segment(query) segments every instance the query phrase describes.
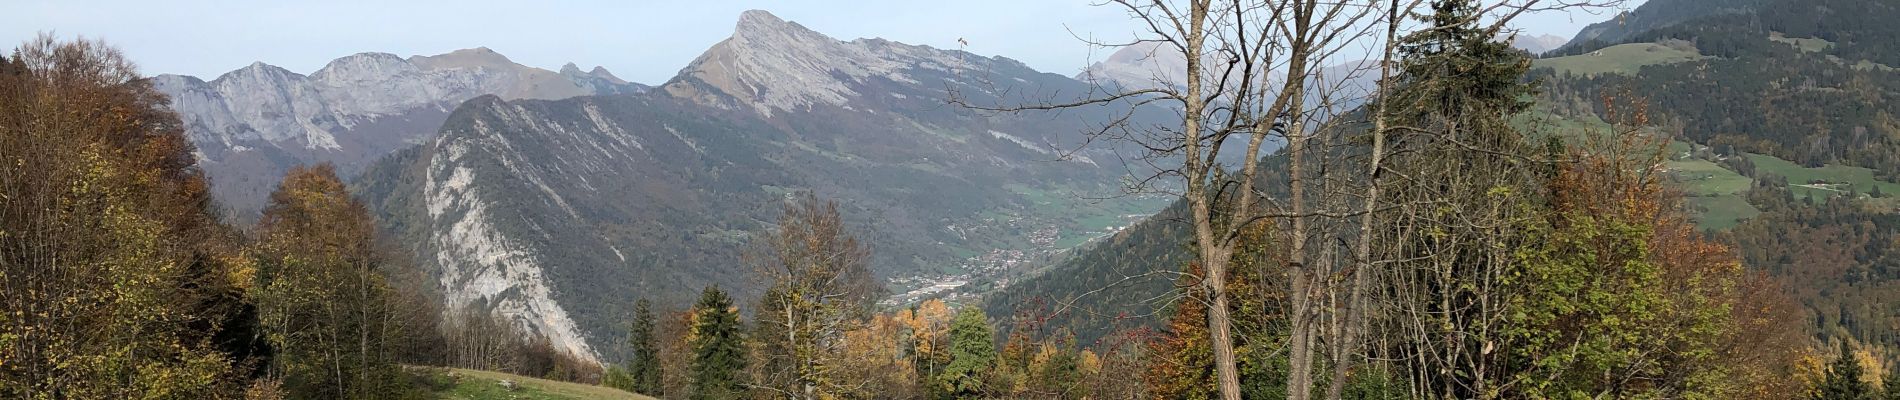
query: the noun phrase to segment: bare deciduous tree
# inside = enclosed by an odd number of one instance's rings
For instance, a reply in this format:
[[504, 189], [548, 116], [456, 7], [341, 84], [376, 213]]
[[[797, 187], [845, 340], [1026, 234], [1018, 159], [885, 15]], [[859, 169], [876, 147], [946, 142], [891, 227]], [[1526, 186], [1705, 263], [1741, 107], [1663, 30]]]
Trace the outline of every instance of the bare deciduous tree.
[[[1387, 199], [1378, 182], [1389, 175], [1392, 134], [1409, 128], [1385, 125], [1385, 108], [1375, 101], [1372, 111], [1353, 112], [1370, 97], [1385, 95], [1392, 78], [1396, 42], [1420, 30], [1407, 23], [1425, 0], [1110, 0], [1103, 4], [1123, 9], [1145, 28], [1131, 42], [1091, 44], [1109, 47], [1148, 45], [1182, 55], [1182, 71], [1155, 71], [1156, 85], [1133, 87], [1108, 84], [1095, 96], [1078, 101], [996, 106], [962, 104], [976, 109], [1009, 112], [1062, 109], [1110, 104], [1161, 105], [1175, 108], [1181, 120], [1153, 126], [1134, 126], [1127, 118], [1096, 131], [1096, 140], [1135, 144], [1143, 153], [1139, 159], [1156, 169], [1133, 190], [1147, 191], [1178, 182], [1191, 219], [1195, 257], [1206, 273], [1200, 280], [1208, 307], [1208, 327], [1222, 399], [1240, 398], [1226, 276], [1241, 231], [1251, 224], [1272, 218], [1283, 231], [1280, 257], [1286, 264], [1285, 282], [1269, 282], [1287, 293], [1289, 334], [1285, 350], [1291, 365], [1287, 378], [1289, 399], [1304, 399], [1313, 395], [1315, 355], [1330, 355], [1333, 369], [1325, 395], [1337, 399], [1355, 359], [1364, 359], [1361, 342], [1367, 314], [1366, 292], [1375, 275], [1378, 214], [1406, 206]], [[1611, 6], [1620, 0], [1486, 0], [1478, 16], [1494, 30], [1526, 12]], [[1273, 171], [1285, 176], [1262, 176], [1263, 148], [1272, 143], [1285, 144]], [[1372, 89], [1354, 83], [1372, 73], [1380, 78]], [[1356, 56], [1375, 60], [1332, 66]], [[1371, 131], [1362, 139], [1356, 132]]]

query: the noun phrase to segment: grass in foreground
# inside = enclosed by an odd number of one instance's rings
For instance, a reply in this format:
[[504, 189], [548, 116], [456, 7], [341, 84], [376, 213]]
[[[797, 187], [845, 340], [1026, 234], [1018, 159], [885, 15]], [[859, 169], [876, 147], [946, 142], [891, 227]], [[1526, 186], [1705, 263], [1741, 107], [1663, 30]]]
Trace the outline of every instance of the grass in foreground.
[[[435, 397], [441, 399], [470, 400], [563, 400], [594, 399], [619, 400], [649, 400], [653, 398], [606, 387], [526, 377], [498, 372], [461, 369], [434, 369], [424, 373], [439, 375], [432, 378], [447, 380], [454, 383], [443, 390], [435, 392]], [[503, 379], [517, 383], [517, 388], [511, 390], [502, 386]]]

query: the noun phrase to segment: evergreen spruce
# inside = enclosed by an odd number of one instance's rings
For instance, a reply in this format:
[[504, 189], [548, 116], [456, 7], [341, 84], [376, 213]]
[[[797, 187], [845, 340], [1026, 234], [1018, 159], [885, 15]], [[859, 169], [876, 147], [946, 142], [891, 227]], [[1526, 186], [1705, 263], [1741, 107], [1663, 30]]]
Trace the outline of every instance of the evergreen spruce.
[[1900, 400], [1900, 371], [1890, 371], [1885, 377], [1882, 387], [1882, 394], [1881, 399], [1886, 400]]
[[739, 374], [748, 366], [747, 354], [738, 312], [729, 296], [715, 286], [709, 286], [703, 292], [694, 309], [695, 316], [691, 343], [693, 358], [690, 374], [692, 382], [689, 398], [697, 400], [718, 399], [736, 399], [742, 397], [743, 389]]
[[1432, 3], [1433, 14], [1425, 20], [1433, 27], [1405, 40], [1399, 48], [1403, 61], [1395, 106], [1400, 117], [1408, 121], [1426, 121], [1450, 119], [1458, 124], [1451, 125], [1466, 131], [1511, 131], [1504, 118], [1527, 110], [1532, 104], [1533, 85], [1520, 81], [1530, 66], [1529, 59], [1506, 43], [1494, 40], [1496, 32], [1482, 26], [1477, 2], [1466, 0], [1439, 0]]
[[1818, 400], [1869, 400], [1874, 398], [1872, 389], [1862, 378], [1863, 373], [1861, 366], [1844, 342], [1840, 348], [1840, 353], [1836, 360], [1831, 363], [1822, 381], [1816, 386], [1813, 399]]
[[636, 303], [634, 320], [630, 329], [629, 341], [632, 349], [632, 357], [627, 367], [632, 380], [632, 391], [644, 394], [659, 394], [662, 367], [658, 359], [658, 342], [655, 333], [655, 318], [651, 310], [650, 300], [642, 299]]

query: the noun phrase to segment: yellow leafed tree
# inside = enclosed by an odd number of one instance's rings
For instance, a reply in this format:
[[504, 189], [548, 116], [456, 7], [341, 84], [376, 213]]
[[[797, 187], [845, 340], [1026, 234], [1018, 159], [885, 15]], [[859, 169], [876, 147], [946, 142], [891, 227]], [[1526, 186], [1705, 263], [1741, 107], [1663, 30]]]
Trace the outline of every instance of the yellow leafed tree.
[[165, 101], [117, 50], [97, 41], [60, 42], [45, 34], [0, 59], [0, 311], [0, 399], [218, 398], [231, 396], [246, 354], [242, 341], [217, 342], [214, 336], [231, 326], [243, 307], [235, 302], [222, 254], [232, 233], [213, 218], [205, 180], [197, 169], [178, 120], [164, 107]]

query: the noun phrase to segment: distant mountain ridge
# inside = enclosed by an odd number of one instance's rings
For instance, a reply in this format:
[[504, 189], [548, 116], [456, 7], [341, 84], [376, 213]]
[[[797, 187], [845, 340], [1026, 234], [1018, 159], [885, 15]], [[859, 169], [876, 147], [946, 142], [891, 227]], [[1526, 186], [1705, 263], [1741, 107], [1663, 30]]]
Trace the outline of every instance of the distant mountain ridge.
[[[1143, 42], [1119, 47], [1109, 57], [1094, 63], [1075, 75], [1074, 79], [1102, 87], [1135, 90], [1158, 88], [1181, 88], [1186, 86], [1186, 57], [1179, 49], [1165, 42]], [[1313, 87], [1329, 89], [1335, 97], [1364, 97], [1370, 94], [1374, 82], [1379, 75], [1374, 60], [1346, 60], [1320, 68], [1319, 81], [1313, 82]], [[1336, 107], [1343, 111], [1357, 106], [1357, 101]], [[1209, 59], [1202, 65], [1222, 65], [1218, 61]], [[1205, 77], [1203, 82], [1212, 85], [1214, 80]], [[1277, 79], [1284, 74], [1266, 74]], [[1316, 103], [1316, 99], [1309, 99], [1309, 103]], [[1278, 83], [1268, 83], [1269, 87]]]
[[278, 179], [293, 164], [335, 163], [346, 177], [389, 152], [427, 139], [458, 103], [488, 93], [510, 98], [554, 99], [591, 94], [639, 92], [647, 87], [621, 80], [600, 67], [586, 73], [574, 68], [556, 72], [520, 65], [485, 47], [432, 56], [413, 56], [406, 59], [387, 53], [361, 53], [336, 59], [307, 76], [259, 62], [207, 81], [191, 76], [162, 74], [152, 79], [156, 88], [171, 97], [171, 105], [186, 125], [187, 134], [197, 148], [198, 163], [210, 176], [217, 199], [243, 220], [254, 218]]
[[1105, 59], [1092, 64], [1074, 77], [1078, 80], [1106, 85], [1117, 85], [1124, 88], [1137, 89], [1160, 87], [1180, 87], [1185, 85], [1186, 79], [1185, 73], [1186, 57], [1180, 50], [1162, 42], [1144, 42], [1118, 48]]
[[1547, 34], [1537, 35], [1523, 34], [1511, 35], [1511, 42], [1513, 47], [1530, 52], [1533, 55], [1538, 55], [1558, 48], [1564, 45], [1568, 39], [1559, 36]]

